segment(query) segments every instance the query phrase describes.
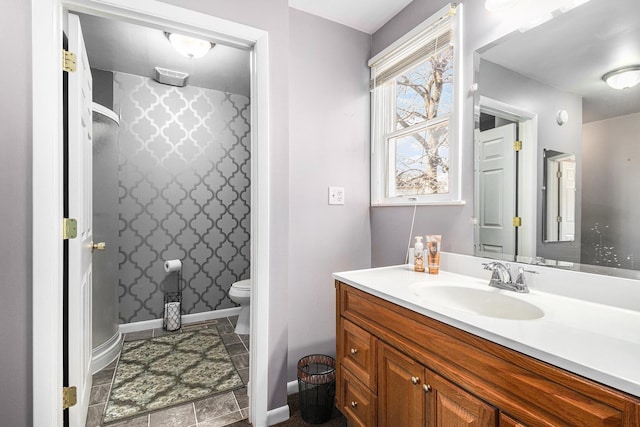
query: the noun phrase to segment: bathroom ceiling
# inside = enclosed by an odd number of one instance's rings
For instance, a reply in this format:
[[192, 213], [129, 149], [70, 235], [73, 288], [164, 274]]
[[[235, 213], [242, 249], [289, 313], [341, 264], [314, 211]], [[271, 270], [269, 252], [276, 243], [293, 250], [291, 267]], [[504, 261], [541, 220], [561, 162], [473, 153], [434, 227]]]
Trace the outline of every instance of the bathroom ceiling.
[[[189, 73], [189, 85], [250, 96], [250, 55], [247, 51], [218, 44], [202, 58], [196, 59], [185, 58], [172, 48], [162, 31], [125, 22], [79, 13], [91, 67], [102, 70], [122, 72], [152, 78], [156, 66], [172, 70]], [[372, 34], [413, 0], [289, 0], [289, 6], [339, 23]]]
[[188, 59], [177, 52], [169, 42], [162, 31], [124, 22], [78, 13], [80, 20], [91, 67], [107, 71], [115, 71], [153, 78], [154, 66], [189, 73], [188, 85], [250, 96], [250, 55], [248, 51], [218, 44], [202, 58]]
[[289, 0], [289, 6], [293, 8], [337, 22], [367, 33], [372, 34], [376, 31], [392, 18], [413, 0]]
[[640, 112], [640, 87], [622, 91], [609, 88], [602, 80], [603, 74], [616, 68], [640, 63], [640, 1], [635, 0], [597, 1], [592, 0], [529, 31], [511, 34], [481, 55], [485, 59], [561, 90], [581, 96], [583, 100], [583, 123]]

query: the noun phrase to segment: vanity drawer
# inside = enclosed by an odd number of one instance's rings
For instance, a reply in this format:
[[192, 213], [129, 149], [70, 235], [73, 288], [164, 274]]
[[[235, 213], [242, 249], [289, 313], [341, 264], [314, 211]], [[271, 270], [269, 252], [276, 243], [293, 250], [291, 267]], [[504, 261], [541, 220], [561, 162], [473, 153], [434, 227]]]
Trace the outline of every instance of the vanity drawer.
[[345, 414], [354, 427], [375, 427], [377, 423], [377, 398], [375, 394], [370, 391], [368, 387], [361, 382], [350, 372], [346, 369], [342, 369], [341, 394], [344, 398], [340, 411]]
[[346, 319], [341, 318], [342, 327], [340, 329], [341, 333], [340, 340], [341, 345], [340, 347], [339, 362], [365, 384], [369, 389], [375, 393], [377, 388], [375, 363], [376, 359], [376, 337]]

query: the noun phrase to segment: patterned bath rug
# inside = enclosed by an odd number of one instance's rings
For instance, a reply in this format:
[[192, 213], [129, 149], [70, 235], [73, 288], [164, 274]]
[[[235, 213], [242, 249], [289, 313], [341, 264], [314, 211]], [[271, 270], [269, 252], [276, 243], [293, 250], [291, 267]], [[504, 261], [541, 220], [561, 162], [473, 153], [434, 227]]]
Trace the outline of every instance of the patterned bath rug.
[[117, 366], [114, 381], [106, 407], [103, 420], [104, 424], [110, 423], [215, 394], [240, 388], [244, 386], [241, 378], [236, 370], [217, 330], [211, 329], [202, 329], [196, 331], [179, 333], [143, 340], [125, 342]]

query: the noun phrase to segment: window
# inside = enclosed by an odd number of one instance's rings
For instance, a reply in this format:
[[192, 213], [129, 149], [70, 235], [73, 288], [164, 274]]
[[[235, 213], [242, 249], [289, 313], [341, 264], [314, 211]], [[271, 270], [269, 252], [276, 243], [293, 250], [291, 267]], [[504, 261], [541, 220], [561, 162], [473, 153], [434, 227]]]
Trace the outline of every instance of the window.
[[460, 203], [459, 150], [457, 123], [456, 78], [458, 71], [456, 67], [456, 46], [454, 18], [459, 19], [460, 6], [448, 5], [388, 48], [369, 61], [371, 70], [372, 112], [372, 166], [371, 171], [372, 205], [421, 204], [451, 204]]

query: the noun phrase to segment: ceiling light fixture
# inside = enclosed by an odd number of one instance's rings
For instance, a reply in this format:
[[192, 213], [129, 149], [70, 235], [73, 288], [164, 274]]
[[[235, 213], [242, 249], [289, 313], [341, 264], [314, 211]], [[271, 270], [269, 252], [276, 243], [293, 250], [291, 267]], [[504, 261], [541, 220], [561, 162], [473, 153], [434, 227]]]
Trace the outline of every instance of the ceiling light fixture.
[[521, 0], [485, 0], [485, 8], [490, 11], [496, 11], [503, 10], [509, 8], [513, 6]]
[[202, 57], [216, 45], [208, 41], [175, 33], [171, 33], [165, 32], [165, 35], [177, 51], [185, 57], [193, 59]]
[[611, 71], [604, 74], [602, 78], [611, 88], [618, 89], [627, 89], [635, 86], [640, 83], [640, 64], [636, 65], [626, 66]]

